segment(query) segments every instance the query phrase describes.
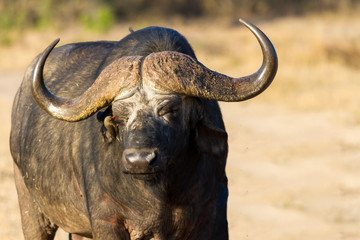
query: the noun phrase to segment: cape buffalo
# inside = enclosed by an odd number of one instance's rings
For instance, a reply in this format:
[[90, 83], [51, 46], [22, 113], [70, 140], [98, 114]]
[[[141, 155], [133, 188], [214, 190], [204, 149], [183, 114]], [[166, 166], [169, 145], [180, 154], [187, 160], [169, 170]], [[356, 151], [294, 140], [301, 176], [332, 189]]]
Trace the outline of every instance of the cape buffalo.
[[228, 191], [225, 170], [228, 149], [227, 136], [217, 101], [241, 101], [254, 97], [266, 89], [272, 81], [277, 71], [277, 56], [271, 42], [258, 28], [243, 20], [239, 20], [257, 37], [263, 52], [263, 64], [257, 72], [249, 76], [234, 78], [213, 71], [198, 62], [192, 49], [184, 37], [172, 29], [152, 27], [133, 32], [118, 42], [109, 41], [74, 43], [55, 48], [59, 40], [53, 42], [28, 67], [13, 104], [10, 146], [14, 163], [16, 184], [21, 212], [23, 231], [26, 240], [52, 240], [59, 227], [78, 238], [84, 237], [100, 240], [129, 239], [133, 240], [206, 239], [228, 239], [228, 232], [226, 212]]

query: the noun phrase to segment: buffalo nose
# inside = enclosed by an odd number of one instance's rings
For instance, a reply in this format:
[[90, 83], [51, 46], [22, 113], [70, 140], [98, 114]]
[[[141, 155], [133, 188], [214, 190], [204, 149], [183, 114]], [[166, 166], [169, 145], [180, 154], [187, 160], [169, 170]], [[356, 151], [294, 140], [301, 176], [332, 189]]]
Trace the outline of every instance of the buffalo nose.
[[126, 169], [129, 173], [140, 174], [152, 173], [154, 169], [155, 166], [153, 166], [154, 163], [156, 158], [156, 154], [153, 150], [153, 152], [148, 152], [136, 151], [134, 152], [127, 153], [124, 155], [126, 162]]

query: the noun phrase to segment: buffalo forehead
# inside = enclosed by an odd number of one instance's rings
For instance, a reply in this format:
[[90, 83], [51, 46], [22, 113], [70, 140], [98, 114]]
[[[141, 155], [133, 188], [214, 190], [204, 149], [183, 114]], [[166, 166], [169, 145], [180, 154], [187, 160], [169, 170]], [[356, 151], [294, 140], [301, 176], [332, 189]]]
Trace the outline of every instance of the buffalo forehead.
[[113, 104], [113, 111], [120, 110], [119, 108], [130, 108], [143, 109], [150, 108], [155, 109], [163, 104], [167, 102], [176, 102], [180, 103], [184, 97], [176, 94], [161, 94], [157, 92], [150, 88], [138, 88], [132, 91], [131, 97], [123, 98], [116, 98]]

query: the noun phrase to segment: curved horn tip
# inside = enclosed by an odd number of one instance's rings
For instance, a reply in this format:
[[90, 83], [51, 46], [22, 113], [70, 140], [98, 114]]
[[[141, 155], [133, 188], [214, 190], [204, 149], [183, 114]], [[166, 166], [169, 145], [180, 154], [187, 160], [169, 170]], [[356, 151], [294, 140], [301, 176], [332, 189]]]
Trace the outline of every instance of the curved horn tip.
[[35, 68], [36, 68], [40, 65], [43, 65], [45, 63], [46, 59], [52, 50], [53, 50], [60, 40], [60, 38], [55, 39], [50, 45], [49, 43], [48, 47], [40, 54], [40, 58], [39, 58]]
[[244, 19], [240, 18], [239, 21], [239, 22], [251, 30], [253, 28], [257, 28], [255, 25]]
[[248, 23], [247, 21], [241, 18], [239, 18], [239, 22], [245, 25]]
[[52, 42], [55, 43], [56, 41], [56, 45], [60, 40], [59, 36], [58, 38], [57, 38]]
[[[60, 38], [57, 38], [50, 44], [48, 46], [40, 55], [35, 65], [34, 74], [35, 72], [34, 77], [36, 77], [38, 74], [38, 72], [40, 69], [42, 73], [43, 65], [44, 65], [47, 58], [51, 51], [53, 50], [60, 40]], [[35, 78], [33, 79], [35, 80]]]
[[60, 38], [58, 38], [54, 40], [48, 47], [48, 48], [52, 49], [57, 45], [60, 40]]

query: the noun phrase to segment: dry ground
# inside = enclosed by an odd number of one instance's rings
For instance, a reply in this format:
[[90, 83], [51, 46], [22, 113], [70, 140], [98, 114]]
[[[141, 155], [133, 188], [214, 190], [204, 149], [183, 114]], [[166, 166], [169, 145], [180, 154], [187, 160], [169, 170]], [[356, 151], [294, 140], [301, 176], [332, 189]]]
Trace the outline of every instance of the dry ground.
[[[257, 23], [272, 40], [279, 54], [279, 71], [276, 79], [266, 92], [256, 98], [246, 102], [221, 104], [229, 138], [230, 149], [227, 168], [230, 192], [228, 216], [231, 239], [236, 240], [341, 240], [360, 240], [360, 111], [358, 107], [360, 87], [360, 17], [330, 14], [319, 17], [286, 18]], [[62, 37], [62, 44], [75, 41], [102, 39], [118, 39], [126, 35], [129, 24], [121, 24], [107, 34], [93, 34], [74, 28], [57, 31], [23, 33], [23, 39], [10, 48], [0, 47], [0, 111], [1, 115], [0, 144], [0, 239], [7, 240], [23, 239], [12, 170], [12, 162], [8, 148], [11, 103], [16, 90], [20, 83], [26, 64], [51, 41], [58, 36]], [[261, 62], [261, 54], [255, 38], [247, 31], [224, 20], [212, 21], [199, 20], [194, 23], [171, 21], [164, 26], [172, 27], [183, 33], [194, 47], [200, 61], [212, 69], [234, 76], [249, 74], [257, 69]], [[154, 23], [150, 21], [132, 24], [135, 29]], [[63, 232], [56, 239], [66, 239]]]

